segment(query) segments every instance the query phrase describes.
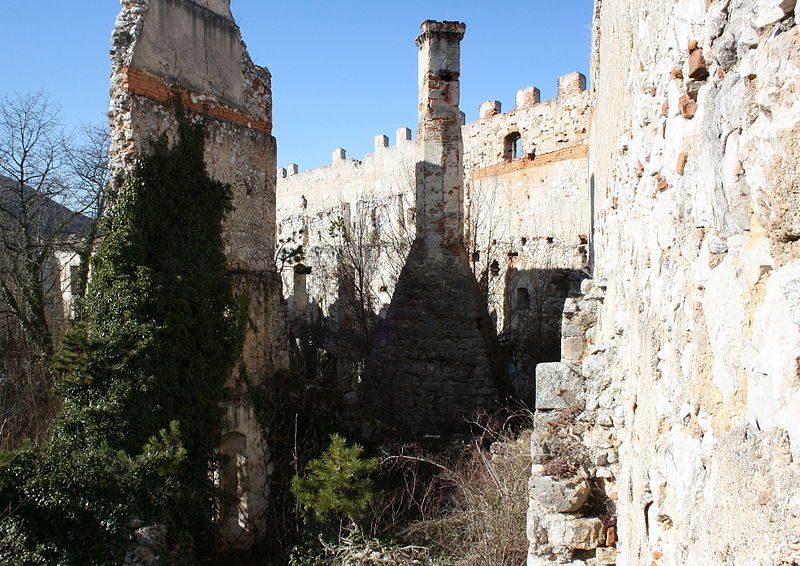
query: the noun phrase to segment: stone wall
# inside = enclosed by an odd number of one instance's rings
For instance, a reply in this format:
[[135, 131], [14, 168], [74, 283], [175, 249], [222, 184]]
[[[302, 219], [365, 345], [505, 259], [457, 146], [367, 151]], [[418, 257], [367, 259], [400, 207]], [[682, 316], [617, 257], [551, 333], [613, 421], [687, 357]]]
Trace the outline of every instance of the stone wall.
[[616, 399], [624, 409], [618, 497], [619, 564], [735, 564], [784, 565], [800, 563], [800, 463], [800, 194], [800, 98], [800, 33], [794, 23], [794, 0], [681, 0], [667, 3], [650, 0], [596, 0], [593, 36], [592, 83], [595, 96], [588, 161], [595, 215], [596, 275], [607, 279], [607, 289], [593, 340], [617, 345], [605, 369], [621, 387]]
[[542, 566], [555, 563], [578, 565], [616, 564], [617, 523], [616, 504], [620, 496], [617, 480], [622, 470], [619, 453], [625, 417], [620, 395], [622, 386], [608, 361], [616, 355], [619, 336], [602, 343], [596, 340], [597, 318], [605, 303], [606, 281], [586, 279], [581, 284], [581, 295], [565, 300], [562, 327], [561, 362], [540, 364], [536, 367], [535, 424], [531, 437], [532, 471], [529, 486], [527, 535], [530, 540], [528, 566]]
[[179, 107], [191, 121], [201, 121], [206, 129], [205, 162], [209, 176], [232, 187], [233, 208], [223, 227], [226, 260], [234, 290], [249, 295], [249, 319], [241, 361], [228, 384], [231, 390], [226, 430], [220, 449], [227, 462], [220, 471], [220, 484], [233, 502], [225, 508], [223, 536], [229, 545], [244, 547], [263, 536], [268, 493], [266, 449], [243, 375], [257, 384], [277, 368], [288, 366], [288, 341], [281, 311], [280, 281], [274, 271], [273, 252], [275, 245], [275, 141], [271, 134], [271, 89], [269, 72], [251, 62], [230, 12], [229, 0], [123, 0], [113, 36], [110, 120], [112, 141], [111, 158], [113, 178], [131, 168], [137, 152], [147, 152], [152, 142], [164, 134], [174, 143], [177, 132]]

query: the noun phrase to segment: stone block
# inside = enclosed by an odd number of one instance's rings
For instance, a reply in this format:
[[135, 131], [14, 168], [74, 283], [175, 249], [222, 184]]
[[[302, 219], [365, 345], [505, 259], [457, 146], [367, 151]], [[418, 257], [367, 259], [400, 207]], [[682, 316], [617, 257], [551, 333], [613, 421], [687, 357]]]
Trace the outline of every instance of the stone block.
[[501, 105], [500, 101], [494, 100], [484, 102], [480, 105], [479, 112], [479, 116], [481, 119], [485, 119], [501, 113]]
[[686, 119], [692, 119], [696, 112], [697, 105], [695, 101], [686, 94], [685, 94], [680, 97], [679, 102], [679, 107], [681, 115]]
[[401, 142], [408, 141], [412, 140], [412, 135], [411, 131], [408, 127], [404, 127], [396, 130], [396, 144], [400, 144]]
[[332, 153], [332, 163], [334, 164], [338, 162], [346, 160], [346, 150], [340, 147], [335, 149]]
[[562, 513], [571, 513], [580, 510], [588, 499], [590, 492], [589, 484], [582, 478], [572, 478], [566, 479], [550, 476], [540, 476], [531, 479], [530, 494], [547, 510]]
[[781, 20], [796, 8], [796, 0], [757, 0], [755, 8], [756, 10], [754, 21], [755, 25], [760, 28], [774, 23]]
[[591, 550], [596, 548], [604, 541], [602, 536], [603, 532], [602, 523], [599, 518], [574, 518], [565, 516], [560, 520], [556, 519], [549, 522], [547, 526], [548, 540], [550, 545], [568, 547], [585, 550]]
[[703, 56], [703, 50], [698, 48], [690, 53], [688, 65], [688, 76], [693, 79], [698, 80], [704, 80], [708, 78], [709, 72]]
[[584, 279], [581, 283], [580, 288], [581, 294], [586, 295], [595, 287], [595, 283], [594, 279]]
[[538, 88], [534, 86], [529, 87], [516, 91], [515, 102], [515, 109], [522, 109], [530, 107], [540, 102], [540, 92]]
[[539, 410], [562, 409], [580, 404], [580, 396], [583, 391], [583, 381], [580, 375], [567, 364], [559, 362], [541, 363], [536, 366], [536, 399], [535, 408]]
[[565, 320], [562, 324], [562, 338], [577, 337], [581, 337], [582, 339], [583, 333], [582, 325], [578, 322], [574, 323], [568, 323], [567, 324]]
[[562, 76], [558, 80], [558, 96], [566, 96], [578, 93], [586, 89], [586, 77], [582, 74], [578, 72], [575, 72]]
[[598, 547], [596, 550], [596, 558], [597, 564], [602, 565], [615, 565], [617, 560], [617, 556], [616, 548], [612, 547]]
[[389, 140], [388, 136], [382, 134], [375, 136], [374, 141], [374, 146], [375, 152], [385, 148], [389, 147]]
[[579, 362], [583, 354], [584, 342], [581, 337], [566, 337], [561, 339], [561, 352], [562, 360], [573, 362]]

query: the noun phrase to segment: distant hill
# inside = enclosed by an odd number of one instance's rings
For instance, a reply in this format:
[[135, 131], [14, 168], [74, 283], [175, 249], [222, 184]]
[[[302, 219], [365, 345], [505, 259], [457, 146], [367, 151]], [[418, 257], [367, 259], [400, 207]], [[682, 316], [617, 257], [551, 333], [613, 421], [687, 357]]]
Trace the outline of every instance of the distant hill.
[[22, 212], [23, 202], [31, 210], [35, 226], [42, 237], [49, 237], [59, 230], [62, 238], [85, 234], [94, 220], [90, 217], [76, 212], [27, 186], [23, 187], [21, 196], [18, 182], [8, 177], [0, 175], [0, 226], [6, 229], [12, 228], [13, 217], [18, 217]]

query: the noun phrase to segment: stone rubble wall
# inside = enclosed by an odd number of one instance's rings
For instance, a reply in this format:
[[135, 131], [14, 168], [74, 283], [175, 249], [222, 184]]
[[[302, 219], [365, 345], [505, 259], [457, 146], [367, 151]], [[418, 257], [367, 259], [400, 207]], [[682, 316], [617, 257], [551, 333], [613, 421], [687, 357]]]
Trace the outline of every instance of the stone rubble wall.
[[271, 134], [271, 79], [267, 69], [252, 64], [230, 11], [229, 0], [123, 0], [113, 35], [110, 118], [112, 179], [133, 168], [135, 154], [148, 151], [150, 144], [164, 134], [174, 144], [178, 128], [178, 107], [191, 121], [202, 121], [206, 130], [205, 163], [209, 176], [232, 187], [234, 209], [224, 223], [223, 232], [226, 260], [234, 290], [249, 296], [249, 320], [240, 367], [235, 370], [228, 384], [231, 391], [225, 435], [220, 449], [235, 465], [221, 470], [221, 482], [243, 509], [224, 520], [223, 537], [230, 546], [247, 547], [264, 535], [268, 493], [267, 450], [242, 374], [257, 384], [277, 369], [288, 366], [288, 338], [279, 280], [274, 267], [275, 231], [275, 140]]
[[800, 563], [800, 321], [800, 63], [800, 33], [795, 23], [795, 0], [596, 0], [592, 58], [593, 110], [588, 169], [595, 208], [595, 275], [608, 281], [593, 338], [597, 344], [614, 342], [603, 371], [621, 388], [614, 400], [624, 409], [618, 495], [618, 563], [628, 565], [787, 565]]
[[581, 282], [581, 295], [565, 299], [562, 329], [562, 358], [560, 362], [539, 364], [536, 368], [536, 385], [534, 427], [531, 437], [532, 470], [529, 485], [528, 514], [529, 566], [543, 566], [556, 563], [583, 566], [616, 564], [616, 506], [619, 496], [618, 478], [621, 473], [619, 450], [625, 422], [624, 408], [620, 403], [621, 382], [615, 380], [608, 360], [614, 356], [618, 347], [616, 336], [604, 343], [596, 342], [597, 317], [605, 302], [606, 281], [588, 279]]

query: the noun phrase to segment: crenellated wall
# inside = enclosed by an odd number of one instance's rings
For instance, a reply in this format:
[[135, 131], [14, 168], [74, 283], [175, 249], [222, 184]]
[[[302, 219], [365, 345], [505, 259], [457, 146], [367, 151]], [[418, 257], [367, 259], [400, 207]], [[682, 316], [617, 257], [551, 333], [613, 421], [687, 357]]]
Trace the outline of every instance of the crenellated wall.
[[[557, 361], [561, 304], [568, 294], [576, 291], [589, 266], [591, 225], [587, 165], [590, 100], [583, 75], [574, 72], [559, 79], [559, 96], [542, 102], [535, 86], [517, 91], [515, 108], [503, 114], [499, 101], [483, 103], [478, 120], [462, 125], [464, 181], [464, 228], [471, 268], [488, 289], [490, 311], [500, 332], [517, 333], [542, 318], [552, 337], [543, 357]], [[386, 269], [376, 269], [373, 286], [377, 310], [389, 304], [399, 271], [414, 235], [416, 216], [414, 164], [420, 159], [420, 146], [406, 127], [397, 131], [395, 145], [387, 146], [387, 136], [375, 136], [375, 151], [358, 160], [347, 158], [342, 147], [333, 152], [331, 165], [297, 173], [296, 163], [278, 171], [277, 202], [279, 235], [305, 245], [311, 273], [303, 279], [308, 298], [326, 314], [337, 299], [337, 284], [330, 275], [337, 239], [330, 236], [328, 228], [347, 208], [354, 231], [374, 230], [384, 255], [378, 259]], [[284, 289], [291, 303], [294, 277], [290, 270], [284, 271]], [[520, 370], [532, 382], [534, 366], [530, 363]], [[509, 135], [519, 134], [519, 142], [509, 144]], [[526, 293], [530, 299], [525, 305], [516, 299]], [[528, 341], [541, 341], [541, 334], [524, 338]]]

